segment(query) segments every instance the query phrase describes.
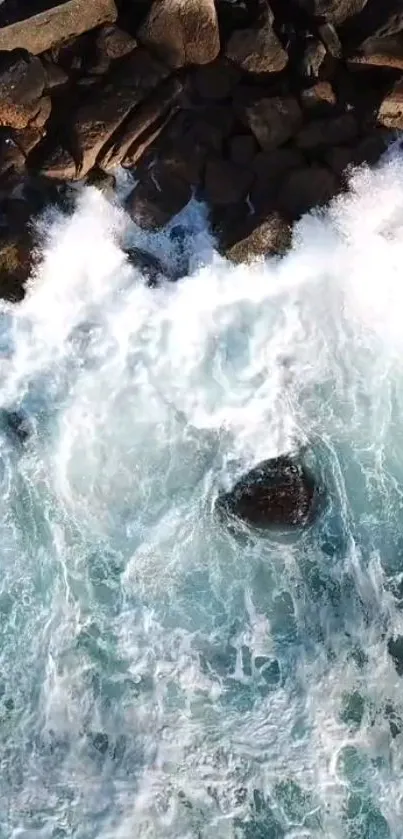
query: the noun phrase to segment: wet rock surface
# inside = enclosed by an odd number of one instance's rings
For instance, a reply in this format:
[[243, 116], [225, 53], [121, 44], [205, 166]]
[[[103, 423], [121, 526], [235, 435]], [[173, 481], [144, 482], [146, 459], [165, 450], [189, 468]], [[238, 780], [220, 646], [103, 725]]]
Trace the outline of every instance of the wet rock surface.
[[[0, 8], [0, 202], [28, 178], [42, 176], [44, 208], [50, 184], [78, 181], [101, 184], [119, 165], [133, 173], [138, 183], [126, 202], [128, 211], [141, 227], [152, 230], [168, 223], [194, 195], [208, 203], [220, 250], [236, 262], [285, 251], [290, 223], [317, 205], [324, 205], [341, 189], [345, 188], [351, 166], [376, 163], [393, 133], [403, 125], [403, 12], [397, 0], [296, 0], [289, 4], [256, 0], [234, 3], [227, 0], [118, 0], [52, 2], [4, 0]], [[3, 223], [3, 295], [10, 296], [7, 277], [16, 276], [19, 248], [10, 245], [15, 231], [8, 231]], [[109, 182], [107, 195], [112, 197], [114, 185]], [[24, 294], [21, 281], [15, 300]]]
[[259, 464], [238, 481], [230, 492], [221, 494], [216, 501], [216, 512], [220, 515], [238, 519], [250, 525], [266, 528], [277, 527], [301, 527], [313, 520], [316, 510], [317, 490], [314, 478], [301, 462], [288, 455], [283, 455]]

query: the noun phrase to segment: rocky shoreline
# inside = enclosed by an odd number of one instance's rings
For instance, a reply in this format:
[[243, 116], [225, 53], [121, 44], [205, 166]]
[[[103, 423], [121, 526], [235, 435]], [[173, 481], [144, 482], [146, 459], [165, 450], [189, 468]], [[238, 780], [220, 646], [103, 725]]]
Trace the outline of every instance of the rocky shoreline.
[[136, 168], [137, 185], [125, 202], [129, 214], [142, 227], [153, 230], [165, 224], [195, 195], [207, 202], [220, 250], [235, 262], [249, 259], [258, 253], [283, 253], [289, 243], [291, 223], [310, 208], [323, 204], [345, 187], [349, 166], [377, 162], [394, 132], [403, 128], [403, 6], [401, 0], [181, 0], [71, 0], [49, 6], [52, 0], [4, 0], [0, 9], [0, 296], [13, 301], [21, 300], [32, 259], [32, 232], [28, 222], [49, 203], [63, 202], [67, 183], [80, 181], [113, 187], [115, 167]]

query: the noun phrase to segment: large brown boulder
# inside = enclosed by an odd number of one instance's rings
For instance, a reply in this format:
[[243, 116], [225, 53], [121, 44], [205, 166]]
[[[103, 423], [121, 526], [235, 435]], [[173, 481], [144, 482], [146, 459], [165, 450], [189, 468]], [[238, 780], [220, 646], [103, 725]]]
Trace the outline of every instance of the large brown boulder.
[[286, 142], [298, 131], [302, 122], [302, 112], [297, 99], [291, 96], [275, 96], [256, 99], [252, 89], [249, 97], [244, 89], [243, 94], [243, 103], [238, 106], [239, 113], [255, 136], [262, 149], [267, 150], [274, 149]]
[[313, 475], [305, 468], [303, 464], [289, 455], [283, 455], [261, 463], [241, 478], [229, 492], [219, 495], [216, 502], [216, 511], [220, 516], [238, 519], [248, 524], [262, 528], [279, 527], [299, 527], [308, 525], [314, 518], [317, 506], [318, 492]]
[[69, 39], [103, 24], [116, 21], [117, 11], [114, 0], [68, 0], [68, 2], [57, 5], [39, 14], [27, 18], [0, 29], [0, 50], [12, 50], [18, 48], [22, 48], [35, 55], [42, 53]]
[[255, 73], [265, 73], [278, 72], [284, 69], [288, 61], [288, 56], [273, 29], [273, 21], [274, 17], [268, 6], [264, 14], [251, 27], [234, 31], [230, 37], [226, 46], [226, 56], [244, 71]]
[[173, 67], [178, 68], [186, 65], [197, 64], [206, 64], [214, 60], [218, 55], [220, 48], [220, 43], [218, 23], [214, 0], [155, 0], [152, 5], [150, 11], [138, 33], [139, 40], [145, 45], [156, 52]]

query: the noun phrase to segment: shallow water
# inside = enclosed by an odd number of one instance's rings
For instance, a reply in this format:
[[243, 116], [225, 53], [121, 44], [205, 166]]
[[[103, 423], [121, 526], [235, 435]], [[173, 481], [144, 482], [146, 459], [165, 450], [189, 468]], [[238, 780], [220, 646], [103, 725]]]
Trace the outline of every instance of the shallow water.
[[[191, 275], [177, 284], [150, 290], [124, 258], [123, 244], [147, 245], [175, 261], [175, 246], [168, 233], [145, 237], [93, 188], [82, 192], [72, 218], [52, 212], [42, 222], [43, 260], [24, 304], [0, 309], [0, 408], [23, 408], [32, 424], [32, 436], [23, 447], [2, 428], [0, 471], [0, 839], [254, 839], [400, 839], [403, 835], [403, 682], [388, 651], [388, 638], [403, 632], [403, 368], [403, 162], [394, 151], [378, 170], [356, 174], [349, 195], [298, 224], [289, 256], [252, 267], [231, 267], [215, 254], [201, 206], [193, 205], [181, 219], [190, 230], [186, 243]], [[214, 497], [257, 461], [301, 445], [327, 491], [327, 504], [318, 521], [291, 541], [279, 534], [229, 533], [213, 518]]]

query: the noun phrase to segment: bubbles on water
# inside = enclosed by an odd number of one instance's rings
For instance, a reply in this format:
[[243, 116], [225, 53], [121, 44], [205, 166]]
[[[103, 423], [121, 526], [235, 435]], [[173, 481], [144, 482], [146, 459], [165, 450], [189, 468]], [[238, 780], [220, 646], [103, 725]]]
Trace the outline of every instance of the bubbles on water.
[[[18, 452], [3, 434], [0, 440], [1, 563], [0, 732], [0, 834], [55, 839], [158, 839], [309, 839], [400, 839], [403, 810], [401, 746], [403, 715], [401, 691], [402, 586], [400, 296], [399, 269], [402, 245], [402, 161], [396, 156], [371, 173], [363, 170], [353, 176], [351, 193], [298, 223], [290, 255], [283, 259], [232, 268], [214, 252], [204, 210], [195, 203], [163, 233], [146, 234], [134, 228], [122, 210], [92, 188], [82, 191], [72, 217], [58, 214], [41, 222], [44, 257], [27, 299], [18, 307], [1, 306], [1, 409], [21, 408], [30, 420], [31, 434]], [[213, 514], [214, 498], [257, 462], [301, 446], [327, 497], [317, 523], [293, 538], [224, 529]], [[130, 241], [174, 266], [189, 264], [188, 277], [150, 290], [123, 253]]]

